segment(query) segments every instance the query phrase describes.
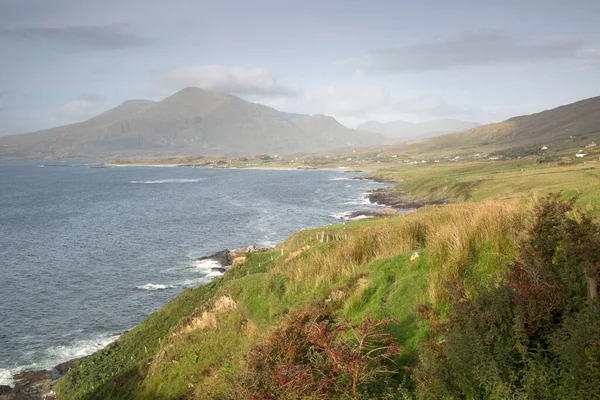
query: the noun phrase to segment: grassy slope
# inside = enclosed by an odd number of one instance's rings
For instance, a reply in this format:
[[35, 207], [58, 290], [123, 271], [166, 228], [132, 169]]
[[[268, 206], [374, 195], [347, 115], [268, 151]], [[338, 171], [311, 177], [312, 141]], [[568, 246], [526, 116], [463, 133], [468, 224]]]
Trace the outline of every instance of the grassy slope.
[[[227, 274], [210, 285], [187, 291], [147, 319], [134, 330], [123, 335], [118, 342], [95, 354], [67, 374], [58, 387], [59, 395], [64, 399], [119, 398], [124, 399], [235, 398], [235, 377], [243, 372], [245, 355], [282, 317], [295, 308], [323, 302], [333, 304], [340, 316], [356, 321], [368, 314], [378, 317], [396, 317], [400, 323], [390, 331], [398, 339], [403, 350], [402, 364], [411, 365], [415, 359], [417, 346], [424, 332], [418, 321], [414, 305], [421, 301], [433, 301], [443, 305], [447, 297], [441, 282], [451, 277], [474, 283], [487, 278], [497, 270], [492, 267], [513, 257], [515, 253], [514, 234], [523, 223], [523, 205], [517, 202], [495, 202], [427, 208], [400, 217], [363, 221], [299, 232], [291, 237], [274, 252], [252, 254], [244, 264], [233, 267]], [[415, 250], [421, 254], [415, 261], [408, 260]], [[224, 299], [231, 302], [227, 308], [222, 305]], [[321, 243], [324, 233], [328, 242]], [[306, 249], [292, 257], [300, 249]]]
[[529, 159], [491, 162], [484, 161], [476, 162], [436, 164], [431, 165], [399, 167], [378, 171], [374, 175], [402, 181], [395, 188], [400, 191], [408, 193], [413, 196], [431, 199], [446, 199], [451, 202], [478, 201], [489, 199], [508, 199], [543, 194], [552, 191], [565, 191], [567, 195], [578, 194], [580, 204], [588, 204], [596, 210], [600, 207], [599, 187], [600, 183], [600, 163], [589, 160], [585, 163], [580, 163], [551, 167], [547, 163], [539, 164], [532, 158]]
[[[492, 162], [485, 160], [407, 166], [394, 159], [389, 167], [377, 170], [373, 175], [401, 181], [395, 188], [412, 196], [437, 199], [444, 198], [456, 204], [423, 208], [399, 217], [366, 220], [297, 232], [272, 252], [252, 254], [245, 263], [232, 267], [226, 274], [209, 285], [186, 291], [131, 331], [123, 335], [118, 342], [95, 354], [67, 374], [57, 388], [62, 399], [123, 399], [236, 398], [235, 386], [244, 370], [245, 357], [283, 317], [297, 308], [322, 303], [332, 304], [341, 317], [356, 321], [369, 314], [376, 318], [390, 317], [398, 319], [400, 323], [391, 330], [403, 349], [398, 368], [414, 365], [419, 344], [424, 338], [425, 330], [418, 321], [415, 306], [417, 302], [430, 301], [443, 309], [447, 304], [444, 282], [456, 279], [465, 282], [468, 291], [485, 282], [517, 254], [515, 239], [528, 223], [525, 213], [531, 202], [522, 200], [549, 191], [565, 190], [567, 196], [579, 194], [580, 202], [597, 210], [600, 205], [600, 166], [590, 158], [562, 166], [550, 167], [534, 158]], [[415, 260], [409, 261], [415, 250], [421, 255]]]

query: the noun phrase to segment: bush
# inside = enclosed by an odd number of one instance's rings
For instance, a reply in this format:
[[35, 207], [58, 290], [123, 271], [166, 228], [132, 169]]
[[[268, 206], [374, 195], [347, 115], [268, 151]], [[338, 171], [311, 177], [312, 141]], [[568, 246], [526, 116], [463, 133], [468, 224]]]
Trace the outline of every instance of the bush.
[[588, 215], [574, 209], [574, 200], [562, 201], [560, 195], [546, 197], [535, 206], [534, 222], [528, 237], [521, 242], [520, 254], [504, 277], [479, 290], [477, 295], [470, 299], [465, 296], [462, 284], [456, 281], [448, 284], [453, 295], [453, 305], [444, 319], [430, 307], [422, 306], [420, 310], [423, 317], [429, 320], [432, 338], [424, 344], [416, 377], [420, 387], [418, 393], [425, 398], [547, 398], [576, 399], [600, 397], [600, 303], [597, 295], [599, 275], [597, 266], [600, 262], [600, 226]]
[[367, 384], [390, 373], [387, 363], [399, 353], [398, 346], [384, 330], [393, 321], [388, 319], [373, 321], [367, 317], [358, 325], [338, 324], [328, 310], [317, 308], [310, 308], [290, 317], [267, 339], [266, 344], [255, 347], [249, 358], [247, 373], [242, 380], [238, 391], [240, 398], [251, 399], [300, 399], [304, 398], [319, 399], [345, 398], [356, 399]]

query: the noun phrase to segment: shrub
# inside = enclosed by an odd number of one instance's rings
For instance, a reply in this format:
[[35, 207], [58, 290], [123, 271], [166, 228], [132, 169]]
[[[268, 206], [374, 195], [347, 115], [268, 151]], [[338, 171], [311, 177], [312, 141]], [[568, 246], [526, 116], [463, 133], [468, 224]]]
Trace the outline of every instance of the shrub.
[[304, 398], [319, 399], [346, 398], [357, 399], [366, 384], [391, 373], [386, 364], [399, 353], [398, 346], [384, 330], [394, 321], [388, 319], [374, 321], [367, 317], [358, 325], [338, 324], [328, 310], [317, 308], [310, 308], [285, 319], [285, 323], [268, 337], [265, 344], [255, 347], [249, 357], [247, 373], [241, 381], [238, 392], [241, 399], [300, 399]]
[[424, 344], [416, 377], [420, 388], [418, 393], [424, 398], [550, 398], [575, 399], [600, 397], [600, 304], [597, 295], [599, 277], [597, 265], [600, 261], [600, 226], [588, 215], [573, 208], [574, 200], [562, 202], [560, 194], [542, 199], [534, 208], [534, 222], [527, 238], [521, 241], [519, 258], [510, 267], [505, 276], [478, 291], [478, 295], [468, 299], [461, 283], [457, 281], [447, 283], [453, 296], [453, 305], [443, 320], [431, 307], [421, 306], [421, 315], [430, 322], [431, 339]]

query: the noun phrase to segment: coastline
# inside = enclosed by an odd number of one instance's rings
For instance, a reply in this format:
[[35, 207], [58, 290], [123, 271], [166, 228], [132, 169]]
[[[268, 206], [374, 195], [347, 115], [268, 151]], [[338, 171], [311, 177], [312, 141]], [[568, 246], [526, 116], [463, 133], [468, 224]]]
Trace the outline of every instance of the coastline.
[[[55, 399], [53, 389], [60, 379], [69, 369], [88, 356], [82, 356], [62, 362], [49, 369], [33, 371], [28, 370], [20, 371], [12, 376], [13, 386], [0, 385], [0, 400], [28, 398], [33, 399]], [[220, 267], [215, 267], [215, 272], [225, 273], [230, 265], [234, 264], [237, 257], [249, 252], [258, 251], [265, 251], [269, 248], [260, 248], [252, 245], [248, 247], [230, 251], [224, 250], [207, 256], [201, 257], [197, 260], [210, 260], [219, 261]], [[402, 212], [388, 207], [381, 210], [349, 211], [348, 217], [340, 220], [352, 220], [365, 218], [384, 217], [398, 215]], [[232, 169], [279, 170], [305, 170], [301, 168], [271, 167], [226, 167]], [[380, 189], [375, 189], [368, 192], [365, 197], [372, 203], [382, 206], [387, 204], [372, 201], [371, 196], [373, 192]], [[346, 179], [363, 179], [381, 183], [391, 183], [376, 180], [372, 177], [359, 176]], [[321, 170], [345, 172], [345, 168], [324, 168], [320, 169], [312, 168], [308, 170]], [[126, 166], [147, 166], [160, 167], [160, 165], [122, 165]], [[228, 262], [223, 262], [223, 257], [227, 257]], [[168, 168], [176, 165], [163, 165]], [[364, 171], [348, 171], [352, 172], [366, 172]], [[119, 341], [118, 337], [114, 340]]]

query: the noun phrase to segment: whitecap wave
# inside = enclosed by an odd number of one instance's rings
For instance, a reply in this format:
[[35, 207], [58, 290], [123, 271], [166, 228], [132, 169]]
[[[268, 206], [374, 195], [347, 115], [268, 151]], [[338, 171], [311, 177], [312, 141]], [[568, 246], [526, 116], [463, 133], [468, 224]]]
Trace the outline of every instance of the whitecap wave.
[[347, 211], [345, 212], [337, 213], [330, 215], [331, 217], [342, 220], [353, 220], [351, 221], [365, 219], [369, 218], [373, 218], [373, 216], [363, 215], [359, 215], [352, 217], [351, 215], [355, 213], [356, 212], [351, 211]]
[[223, 266], [217, 261], [209, 259], [205, 260], [197, 260], [192, 264], [191, 268], [198, 271], [201, 274], [202, 278], [206, 278], [209, 280], [215, 277], [223, 275], [223, 273], [220, 269], [224, 268], [227, 269], [229, 268], [227, 266]]
[[329, 179], [331, 181], [344, 181], [349, 180], [352, 178], [344, 177], [338, 177]]
[[138, 289], [143, 290], [154, 291], [161, 290], [165, 290], [174, 287], [170, 285], [160, 284], [147, 283], [147, 284], [135, 287]]
[[10, 369], [0, 368], [0, 385], [8, 385], [14, 388], [14, 375], [24, 371], [51, 370], [56, 366], [62, 363], [78, 358], [84, 357], [102, 349], [111, 343], [118, 339], [119, 335], [99, 335], [90, 339], [80, 340], [76, 340], [68, 344], [52, 346], [46, 349], [41, 353], [40, 357], [36, 357], [39, 361], [27, 365], [23, 365]]
[[9, 369], [0, 368], [0, 386], [5, 385], [7, 385], [11, 387], [14, 387], [14, 382], [12, 373]]
[[343, 203], [345, 205], [372, 205], [372, 204], [367, 195], [368, 194], [364, 194], [360, 199], [351, 199]]
[[131, 183], [136, 184], [157, 184], [178, 183], [195, 183], [200, 182], [204, 180], [203, 178], [198, 178], [196, 179], [174, 179], [152, 180], [131, 181]]
[[77, 340], [67, 345], [59, 345], [50, 347], [44, 351], [44, 356], [39, 365], [40, 368], [48, 370], [61, 363], [74, 359], [86, 356], [102, 349], [117, 339], [120, 335], [100, 335], [91, 339]]
[[329, 215], [332, 217], [338, 219], [349, 219], [352, 212], [350, 211], [345, 211], [347, 212], [336, 213]]

